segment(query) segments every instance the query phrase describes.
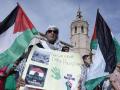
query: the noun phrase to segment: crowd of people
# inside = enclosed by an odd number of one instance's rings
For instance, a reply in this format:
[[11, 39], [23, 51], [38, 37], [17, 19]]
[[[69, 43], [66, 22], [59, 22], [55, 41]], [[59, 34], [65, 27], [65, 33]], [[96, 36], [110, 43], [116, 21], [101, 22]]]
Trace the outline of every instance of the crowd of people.
[[[0, 76], [1, 80], [6, 81], [6, 78], [10, 76], [12, 74], [16, 75], [15, 76], [15, 80], [17, 81], [16, 85], [16, 89], [18, 89], [19, 90], [20, 86], [24, 86], [25, 85], [25, 81], [21, 78], [21, 76], [25, 67], [25, 64], [28, 56], [31, 50], [34, 45], [39, 46], [37, 47], [42, 48], [56, 50], [60, 50], [64, 52], [69, 52], [69, 47], [67, 46], [65, 46], [61, 48], [59, 44], [58, 37], [59, 39], [59, 29], [55, 26], [49, 26], [45, 34], [46, 39], [45, 40], [41, 39], [42, 38], [38, 35], [34, 38], [32, 39], [28, 49], [25, 52], [21, 57], [17, 60], [16, 61], [12, 67], [12, 68], [7, 74], [2, 76], [1, 74]], [[94, 90], [120, 90], [120, 64], [117, 64], [116, 68], [113, 73], [108, 76], [107, 77], [104, 81], [97, 86]], [[82, 56], [82, 58], [84, 62], [84, 63], [80, 80], [79, 81], [78, 90], [86, 90], [85, 86], [85, 82], [87, 77], [87, 71], [90, 67], [92, 62], [92, 58], [93, 54], [89, 53], [91, 54], [89, 54]], [[13, 89], [9, 87], [10, 88], [2, 89], [5, 90], [13, 90]], [[3, 85], [3, 87], [5, 83], [4, 81]], [[30, 89], [29, 89], [27, 90], [32, 90]]]

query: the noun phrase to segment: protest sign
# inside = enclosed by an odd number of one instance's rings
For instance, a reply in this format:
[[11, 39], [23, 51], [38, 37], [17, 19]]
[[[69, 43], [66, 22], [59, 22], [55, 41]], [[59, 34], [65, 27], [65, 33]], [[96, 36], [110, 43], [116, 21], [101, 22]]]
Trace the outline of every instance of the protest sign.
[[81, 70], [83, 63], [83, 62], [79, 54], [77, 53], [66, 52], [56, 51], [51, 50], [43, 49], [36, 47], [34, 47], [31, 52], [28, 58], [26, 65], [26, 67], [23, 73], [23, 76], [22, 76], [25, 81], [27, 87], [36, 88], [46, 90], [77, 90], [79, 80], [81, 76]]

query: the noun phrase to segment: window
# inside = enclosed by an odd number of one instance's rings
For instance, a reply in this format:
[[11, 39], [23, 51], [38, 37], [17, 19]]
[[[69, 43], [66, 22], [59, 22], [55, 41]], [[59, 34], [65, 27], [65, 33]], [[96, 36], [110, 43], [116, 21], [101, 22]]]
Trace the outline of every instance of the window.
[[75, 33], [77, 33], [77, 26], [75, 26]]
[[76, 43], [75, 41], [75, 45], [76, 47]]
[[81, 32], [84, 33], [84, 28], [85, 27], [81, 26]]

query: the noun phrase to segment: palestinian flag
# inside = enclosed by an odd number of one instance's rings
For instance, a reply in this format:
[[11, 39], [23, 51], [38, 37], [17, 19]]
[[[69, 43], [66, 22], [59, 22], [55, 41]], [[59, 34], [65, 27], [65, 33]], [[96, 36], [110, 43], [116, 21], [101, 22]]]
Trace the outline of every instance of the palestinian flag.
[[32, 68], [30, 72], [28, 73], [31, 75], [35, 75], [35, 73], [38, 73], [38, 76], [43, 77], [44, 77], [44, 73], [42, 69], [38, 68]]
[[35, 35], [35, 34], [39, 33], [37, 31], [30, 20], [27, 16], [23, 10], [20, 6], [21, 5], [17, 5], [14, 9], [0, 24], [0, 42], [1, 40], [0, 47], [1, 45], [0, 52], [0, 68], [1, 68], [11, 63], [12, 63], [18, 59], [23, 53], [28, 46], [31, 40]]
[[85, 85], [87, 89], [88, 90], [92, 90], [106, 78], [106, 76], [113, 72], [116, 66], [116, 49], [113, 38], [112, 37], [111, 32], [107, 24], [103, 18], [100, 14], [98, 10], [97, 13], [97, 14], [95, 26], [93, 36], [91, 42], [91, 49], [94, 54], [92, 59], [93, 61], [93, 62], [90, 67], [88, 72], [87, 73], [88, 77], [87, 75], [87, 80], [85, 84]]

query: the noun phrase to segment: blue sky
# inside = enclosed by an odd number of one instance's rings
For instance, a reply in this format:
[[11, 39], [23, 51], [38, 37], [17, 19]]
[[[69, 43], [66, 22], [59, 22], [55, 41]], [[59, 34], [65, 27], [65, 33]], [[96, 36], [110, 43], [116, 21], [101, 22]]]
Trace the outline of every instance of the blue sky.
[[60, 32], [60, 39], [64, 41], [69, 42], [70, 34], [70, 26], [71, 22], [75, 19], [77, 10], [78, 10], [79, 7], [79, 5], [81, 10], [83, 18], [88, 21], [89, 25], [89, 35], [91, 38], [91, 34], [92, 36], [95, 21], [97, 8], [101, 9], [100, 10], [101, 15], [102, 15], [113, 33], [117, 38], [120, 42], [120, 34], [119, 36], [120, 30], [119, 31], [120, 25], [120, 0], [0, 0], [0, 21], [2, 21], [12, 10], [16, 5], [16, 2], [20, 2], [19, 3], [22, 7], [26, 13], [27, 15], [31, 20], [34, 25], [39, 31], [44, 33], [49, 25], [55, 25], [59, 28]]

